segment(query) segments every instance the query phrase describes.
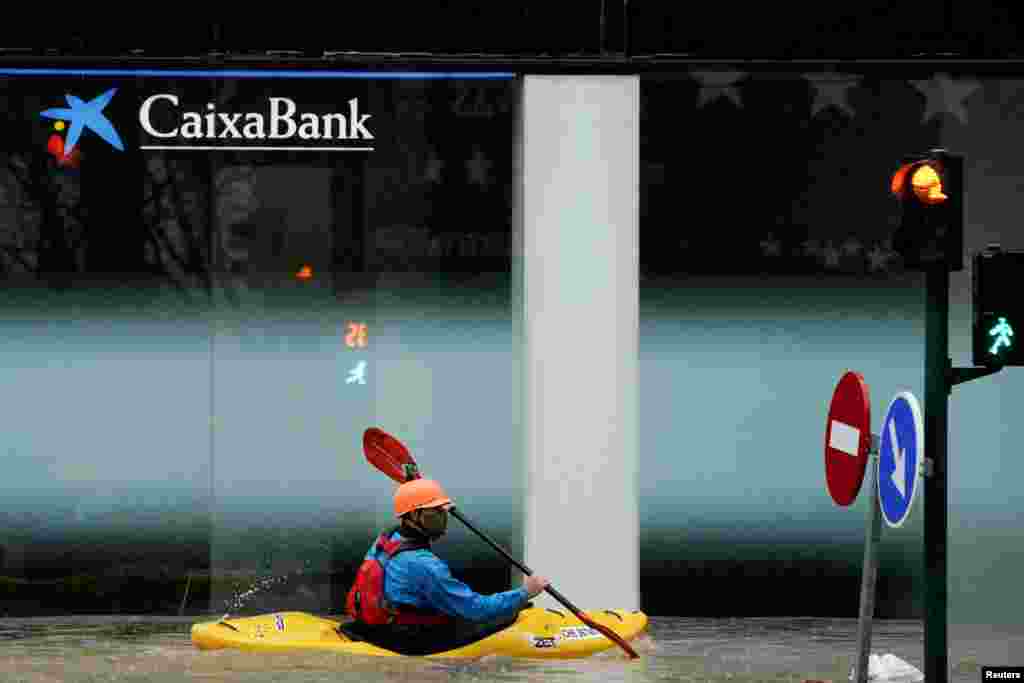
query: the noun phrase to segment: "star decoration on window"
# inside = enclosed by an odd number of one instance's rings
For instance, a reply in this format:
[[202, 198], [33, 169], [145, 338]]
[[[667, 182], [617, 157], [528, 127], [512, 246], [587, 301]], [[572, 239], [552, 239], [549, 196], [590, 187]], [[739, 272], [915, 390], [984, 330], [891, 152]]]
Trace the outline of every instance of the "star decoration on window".
[[702, 108], [707, 104], [725, 96], [739, 108], [743, 107], [739, 91], [735, 84], [747, 75], [743, 72], [725, 71], [699, 71], [690, 73], [700, 84], [697, 107]]
[[774, 233], [769, 232], [764, 240], [760, 242], [762, 252], [765, 256], [772, 257], [776, 257], [781, 255], [781, 242], [775, 237]]
[[837, 268], [840, 263], [840, 252], [830, 240], [822, 251], [825, 266], [831, 268]]
[[863, 246], [859, 240], [854, 237], [850, 237], [842, 244], [842, 251], [845, 256], [857, 256], [862, 250]]
[[891, 257], [891, 253], [880, 244], [877, 244], [867, 253], [869, 270], [875, 272], [887, 270], [889, 261]]
[[466, 161], [466, 166], [469, 176], [470, 182], [486, 187], [489, 183], [488, 172], [492, 164], [483, 153], [479, 146], [475, 146], [473, 157]]
[[967, 112], [963, 102], [982, 86], [978, 82], [966, 79], [958, 80], [953, 80], [946, 74], [938, 74], [927, 80], [911, 81], [912, 85], [928, 98], [926, 108], [922, 121], [924, 123], [941, 114], [949, 114], [955, 116], [961, 124], [967, 124]]
[[445, 163], [432, 152], [431, 153], [424, 167], [422, 180], [427, 183], [436, 183], [441, 181], [441, 172]]
[[817, 73], [819, 74], [804, 74], [804, 78], [810, 82], [815, 90], [815, 98], [812, 104], [811, 117], [815, 117], [823, 110], [832, 107], [838, 109], [851, 118], [856, 115], [848, 100], [849, 89], [858, 85], [861, 77], [841, 74]]

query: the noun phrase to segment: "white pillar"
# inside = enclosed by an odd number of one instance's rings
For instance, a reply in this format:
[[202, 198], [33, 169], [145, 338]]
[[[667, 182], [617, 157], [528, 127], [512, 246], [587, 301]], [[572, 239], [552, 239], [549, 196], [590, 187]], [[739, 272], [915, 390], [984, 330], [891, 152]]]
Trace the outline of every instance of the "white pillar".
[[[549, 578], [555, 588], [580, 609], [638, 608], [637, 415], [638, 317], [638, 155], [639, 84], [636, 76], [527, 76], [524, 80], [520, 159], [521, 256], [526, 487], [525, 510], [525, 563], [534, 571]], [[543, 593], [534, 603], [547, 607], [559, 607], [551, 597]]]

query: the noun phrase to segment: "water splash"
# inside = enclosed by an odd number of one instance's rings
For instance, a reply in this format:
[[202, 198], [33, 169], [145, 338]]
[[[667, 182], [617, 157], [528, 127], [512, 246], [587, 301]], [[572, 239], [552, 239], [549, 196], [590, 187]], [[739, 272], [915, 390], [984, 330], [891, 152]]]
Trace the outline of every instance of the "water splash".
[[248, 601], [257, 595], [304, 573], [306, 568], [300, 568], [291, 572], [274, 577], [267, 577], [256, 581], [243, 591], [234, 591], [231, 597], [224, 602], [226, 613], [221, 617], [221, 621], [227, 620], [231, 613], [240, 611]]

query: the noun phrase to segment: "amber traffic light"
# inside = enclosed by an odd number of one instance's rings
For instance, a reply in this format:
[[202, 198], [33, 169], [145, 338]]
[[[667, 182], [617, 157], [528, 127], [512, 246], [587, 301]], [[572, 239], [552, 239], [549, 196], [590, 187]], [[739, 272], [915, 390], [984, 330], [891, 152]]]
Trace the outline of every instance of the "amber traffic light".
[[905, 161], [892, 176], [890, 188], [900, 205], [901, 210], [899, 226], [894, 237], [894, 248], [902, 256], [907, 267], [913, 269], [944, 267], [951, 271], [963, 269], [962, 245], [963, 241], [963, 158], [942, 150], [934, 150], [928, 154]]

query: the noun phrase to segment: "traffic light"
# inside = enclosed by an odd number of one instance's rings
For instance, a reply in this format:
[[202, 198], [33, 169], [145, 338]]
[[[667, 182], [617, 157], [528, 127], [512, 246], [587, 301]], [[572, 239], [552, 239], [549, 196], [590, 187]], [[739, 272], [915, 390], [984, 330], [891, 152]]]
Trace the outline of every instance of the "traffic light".
[[893, 239], [893, 248], [902, 256], [906, 268], [923, 270], [943, 265], [950, 271], [963, 270], [962, 246], [963, 242], [963, 157], [937, 148], [926, 155], [908, 159], [893, 175], [891, 189], [899, 201], [901, 209], [900, 222]]
[[1005, 251], [995, 248], [976, 254], [974, 258], [972, 278], [973, 316], [973, 361], [975, 365], [991, 367], [1024, 365], [1024, 299], [1017, 290], [1024, 275], [1024, 251]]

